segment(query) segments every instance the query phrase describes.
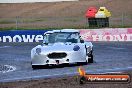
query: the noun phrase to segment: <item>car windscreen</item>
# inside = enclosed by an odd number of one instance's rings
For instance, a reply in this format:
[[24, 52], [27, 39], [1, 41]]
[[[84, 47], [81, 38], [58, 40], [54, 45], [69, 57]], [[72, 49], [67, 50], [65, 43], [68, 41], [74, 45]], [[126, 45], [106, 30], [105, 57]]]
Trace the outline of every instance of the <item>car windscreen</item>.
[[52, 43], [61, 42], [65, 43], [66, 42], [77, 43], [78, 42], [79, 34], [77, 33], [73, 33], [67, 32], [69, 33], [65, 32], [55, 32], [57, 33], [53, 33], [49, 35], [48, 35], [47, 39], [48, 37], [47, 41], [48, 39], [48, 43]]

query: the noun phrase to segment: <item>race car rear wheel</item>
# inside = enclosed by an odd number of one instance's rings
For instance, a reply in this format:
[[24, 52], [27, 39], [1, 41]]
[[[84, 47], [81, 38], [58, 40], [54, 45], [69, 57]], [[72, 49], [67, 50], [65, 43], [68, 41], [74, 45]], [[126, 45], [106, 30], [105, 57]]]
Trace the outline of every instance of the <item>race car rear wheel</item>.
[[88, 55], [88, 63], [93, 63], [93, 51], [91, 51]]
[[88, 60], [88, 63], [93, 63], [93, 56], [92, 54]]

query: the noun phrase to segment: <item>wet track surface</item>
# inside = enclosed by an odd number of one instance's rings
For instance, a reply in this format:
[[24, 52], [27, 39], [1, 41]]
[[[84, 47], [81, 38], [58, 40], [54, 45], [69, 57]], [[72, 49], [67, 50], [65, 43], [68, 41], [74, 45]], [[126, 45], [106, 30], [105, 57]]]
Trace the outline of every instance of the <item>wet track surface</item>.
[[[41, 43], [0, 43], [0, 82], [5, 82], [19, 80], [27, 80], [41, 78], [57, 77], [61, 76], [74, 75], [78, 74], [77, 69], [80, 66], [71, 66], [48, 69], [41, 69], [33, 70], [31, 66], [30, 52], [32, 48]], [[94, 63], [89, 64], [87, 65], [83, 65], [83, 66], [86, 70], [87, 73], [99, 73], [116, 72], [120, 72], [126, 70], [132, 70], [132, 42], [95, 42], [93, 43], [94, 47]]]

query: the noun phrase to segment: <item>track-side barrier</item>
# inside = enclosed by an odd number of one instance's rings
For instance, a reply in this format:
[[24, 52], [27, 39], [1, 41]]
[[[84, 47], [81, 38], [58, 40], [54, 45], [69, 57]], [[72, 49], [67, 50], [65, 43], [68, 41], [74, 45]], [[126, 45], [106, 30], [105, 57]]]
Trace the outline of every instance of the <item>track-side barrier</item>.
[[[103, 29], [80, 29], [79, 28], [82, 39], [84, 39], [86, 41], [124, 41], [122, 42], [127, 41], [132, 41], [132, 28], [107, 28]], [[0, 31], [0, 42], [42, 42], [44, 38], [44, 34], [46, 31], [50, 31], [48, 30], [12, 30], [10, 31]]]

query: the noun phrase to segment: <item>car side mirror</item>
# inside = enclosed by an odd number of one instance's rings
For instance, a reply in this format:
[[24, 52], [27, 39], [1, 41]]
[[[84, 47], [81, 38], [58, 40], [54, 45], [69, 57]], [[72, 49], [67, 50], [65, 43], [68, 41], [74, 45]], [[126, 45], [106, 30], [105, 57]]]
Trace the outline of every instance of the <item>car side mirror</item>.
[[48, 43], [43, 43], [44, 45], [48, 45]]
[[43, 42], [43, 44], [48, 45], [48, 43], [45, 39]]

